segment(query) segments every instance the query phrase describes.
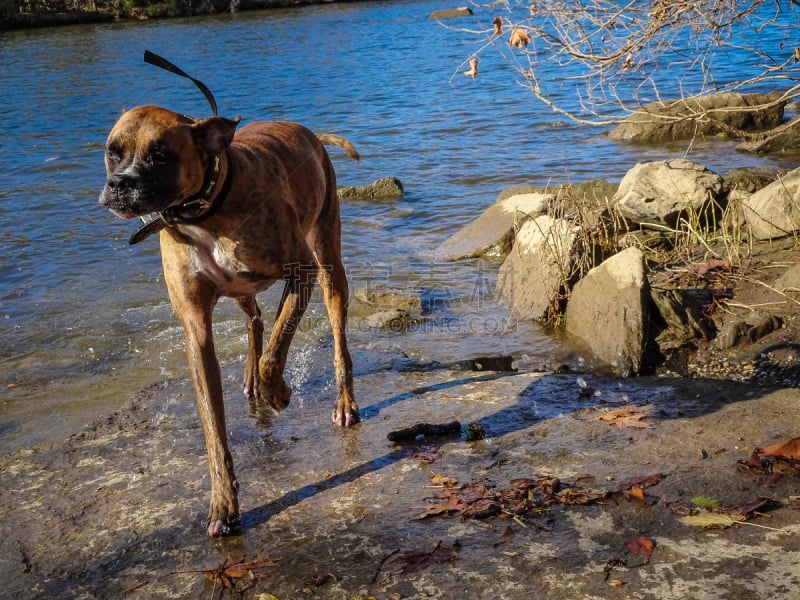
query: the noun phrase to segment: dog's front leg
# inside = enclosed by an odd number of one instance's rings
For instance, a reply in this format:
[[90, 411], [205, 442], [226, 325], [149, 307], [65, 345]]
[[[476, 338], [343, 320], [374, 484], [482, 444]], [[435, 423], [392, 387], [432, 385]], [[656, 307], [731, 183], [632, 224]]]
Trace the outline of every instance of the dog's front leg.
[[207, 527], [210, 538], [228, 534], [239, 521], [238, 497], [238, 483], [235, 477], [232, 458], [228, 447], [220, 371], [213, 343], [211, 323], [211, 309], [206, 309], [187, 314], [183, 319], [186, 337], [186, 349], [188, 361], [206, 441], [211, 482], [211, 497]]
[[162, 232], [162, 257], [167, 286], [173, 306], [184, 327], [187, 359], [206, 442], [211, 483], [211, 495], [207, 529], [210, 538], [228, 534], [239, 521], [238, 486], [234, 472], [232, 457], [228, 447], [220, 369], [215, 352], [212, 330], [212, 313], [217, 297], [213, 287], [199, 277], [190, 269], [185, 247], [174, 246], [164, 237], [169, 235]]

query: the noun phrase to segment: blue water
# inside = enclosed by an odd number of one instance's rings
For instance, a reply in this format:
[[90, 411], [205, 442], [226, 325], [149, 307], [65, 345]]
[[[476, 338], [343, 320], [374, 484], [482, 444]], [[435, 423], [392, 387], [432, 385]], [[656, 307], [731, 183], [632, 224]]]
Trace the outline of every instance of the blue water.
[[[512, 68], [497, 54], [485, 53], [477, 81], [460, 75], [465, 59], [479, 48], [479, 40], [458, 30], [462, 22], [445, 27], [427, 17], [441, 2], [413, 0], [330, 5], [190, 19], [107, 24], [0, 34], [0, 174], [0, 451], [70, 434], [96, 415], [114, 410], [139, 388], [185, 373], [181, 333], [167, 301], [156, 240], [128, 247], [133, 223], [119, 221], [99, 207], [96, 197], [104, 181], [102, 149], [108, 131], [124, 108], [155, 103], [199, 118], [210, 113], [204, 98], [191, 83], [142, 62], [144, 48], [166, 56], [212, 88], [223, 116], [291, 120], [348, 137], [363, 155], [359, 164], [332, 150], [340, 185], [363, 185], [386, 175], [400, 178], [407, 192], [403, 200], [343, 205], [344, 251], [354, 291], [377, 284], [402, 292], [423, 294], [435, 309], [433, 324], [396, 337], [353, 331], [352, 344], [358, 371], [382, 368], [400, 357], [444, 362], [478, 354], [513, 354], [535, 363], [558, 352], [558, 345], [530, 324], [509, 322], [503, 308], [490, 294], [497, 266], [477, 261], [453, 264], [436, 261], [431, 250], [489, 206], [503, 189], [518, 185], [540, 185], [602, 177], [617, 181], [635, 162], [685, 155], [686, 145], [654, 148], [619, 145], [606, 140], [605, 130], [572, 123], [540, 104], [516, 82]], [[241, 363], [244, 329], [236, 309], [224, 301], [218, 309], [218, 348], [224, 365]], [[729, 143], [696, 144], [688, 156], [718, 171], [752, 164], [790, 166], [786, 163], [736, 154]], [[314, 377], [313, 357], [299, 341], [288, 375], [297, 384]], [[308, 340], [324, 339], [324, 317], [318, 305], [309, 313]], [[463, 20], [463, 28], [488, 29], [489, 13]], [[569, 101], [572, 89], [562, 83], [558, 93]]]

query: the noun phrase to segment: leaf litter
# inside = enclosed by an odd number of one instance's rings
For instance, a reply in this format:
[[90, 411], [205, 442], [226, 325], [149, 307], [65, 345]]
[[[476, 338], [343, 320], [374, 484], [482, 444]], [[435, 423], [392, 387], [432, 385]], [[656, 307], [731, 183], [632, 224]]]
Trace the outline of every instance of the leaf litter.
[[438, 516], [482, 519], [498, 515], [513, 518], [523, 526], [522, 517], [532, 514], [541, 514], [553, 505], [584, 505], [608, 503], [613, 494], [618, 493], [641, 500], [645, 500], [644, 488], [655, 485], [663, 479], [662, 473], [629, 479], [621, 483], [613, 491], [588, 488], [547, 475], [512, 479], [508, 487], [500, 488], [490, 482], [475, 482], [459, 485], [458, 480], [452, 477], [434, 474], [431, 479], [436, 490], [416, 520]]
[[283, 558], [267, 558], [251, 561], [246, 561], [242, 559], [237, 562], [233, 560], [227, 560], [215, 568], [203, 570], [175, 571], [170, 574], [189, 573], [202, 573], [208, 580], [213, 582], [214, 586], [220, 585], [226, 589], [234, 589], [238, 581], [254, 582], [256, 580], [269, 578], [270, 574], [261, 571], [266, 568], [276, 567]]

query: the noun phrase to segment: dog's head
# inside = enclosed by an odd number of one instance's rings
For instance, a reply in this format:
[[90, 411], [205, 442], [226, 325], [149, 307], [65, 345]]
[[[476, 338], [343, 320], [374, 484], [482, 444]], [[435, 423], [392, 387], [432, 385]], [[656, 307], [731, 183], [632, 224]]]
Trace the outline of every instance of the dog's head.
[[231, 144], [238, 121], [215, 116], [196, 120], [156, 106], [140, 106], [124, 113], [111, 130], [105, 146], [105, 161], [107, 180], [99, 199], [101, 204], [122, 218], [132, 218], [162, 211], [171, 206], [179, 204], [201, 192], [210, 162]]

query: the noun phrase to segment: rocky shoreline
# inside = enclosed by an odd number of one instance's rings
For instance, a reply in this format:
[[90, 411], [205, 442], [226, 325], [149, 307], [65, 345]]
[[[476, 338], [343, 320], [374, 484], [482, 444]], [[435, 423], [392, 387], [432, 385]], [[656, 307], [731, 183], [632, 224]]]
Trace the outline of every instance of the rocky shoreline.
[[15, 30], [98, 23], [120, 20], [143, 20], [153, 18], [183, 17], [313, 5], [335, 2], [337, 0], [206, 0], [179, 2], [175, 0], [159, 1], [120, 2], [112, 0], [89, 0], [70, 5], [58, 0], [42, 0], [27, 3], [23, 6], [17, 6], [18, 2], [12, 2], [4, 9], [0, 11], [0, 30]]
[[[800, 169], [786, 172], [761, 168], [738, 168], [722, 175], [684, 158], [637, 164], [617, 183], [602, 181], [505, 190], [488, 210], [441, 245], [438, 255], [451, 260], [480, 257], [501, 263], [498, 290], [520, 318], [535, 320], [564, 333], [591, 356], [592, 368], [620, 375], [642, 374], [723, 379], [760, 385], [800, 386], [800, 326], [800, 269], [797, 258], [800, 212], [796, 209], [800, 187]], [[753, 140], [771, 138], [762, 127], [783, 123], [785, 104], [779, 94], [712, 98], [707, 104], [710, 111], [726, 107], [725, 140], [736, 130]], [[669, 132], [652, 107], [645, 117], [637, 114], [610, 134], [614, 139], [648, 141], [681, 138], [696, 129], [668, 118]], [[772, 137], [771, 151], [778, 147], [784, 155], [797, 151], [794, 144], [779, 146]], [[754, 105], [765, 105], [763, 115], [752, 115]], [[706, 134], [719, 137], [720, 127], [710, 127]], [[748, 146], [741, 151], [761, 153]], [[780, 137], [788, 128], [781, 124]]]

